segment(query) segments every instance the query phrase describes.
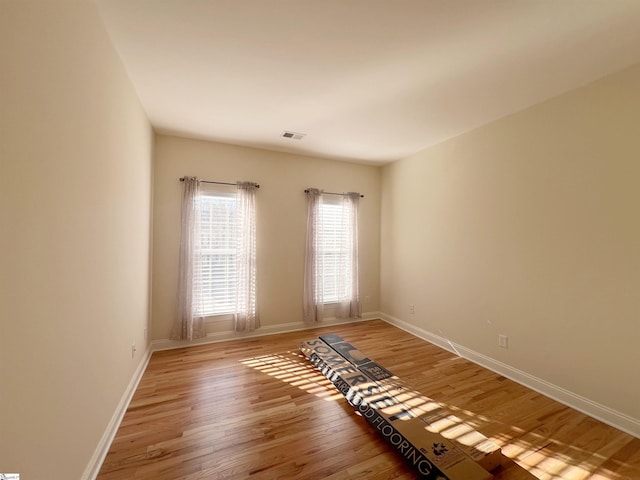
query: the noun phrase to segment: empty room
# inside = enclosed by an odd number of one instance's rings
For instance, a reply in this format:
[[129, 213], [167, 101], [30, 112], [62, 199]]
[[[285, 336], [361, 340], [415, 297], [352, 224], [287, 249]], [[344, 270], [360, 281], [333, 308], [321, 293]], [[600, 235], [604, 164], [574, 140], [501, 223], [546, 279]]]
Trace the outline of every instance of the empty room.
[[0, 387], [0, 477], [14, 480], [229, 479], [640, 480], [640, 2], [636, 0], [234, 0], [0, 0]]

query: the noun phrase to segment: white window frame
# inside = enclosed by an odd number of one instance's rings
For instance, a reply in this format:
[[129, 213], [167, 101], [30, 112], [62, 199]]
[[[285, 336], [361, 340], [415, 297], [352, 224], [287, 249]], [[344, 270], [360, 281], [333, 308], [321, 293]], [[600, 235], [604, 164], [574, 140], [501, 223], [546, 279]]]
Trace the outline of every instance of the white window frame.
[[[235, 212], [237, 207], [237, 191], [235, 186], [213, 185], [206, 185], [201, 188], [200, 197], [200, 260], [196, 266], [200, 271], [202, 278], [202, 315], [214, 319], [227, 319], [235, 313], [237, 288], [236, 257], [237, 253], [237, 229]], [[226, 229], [222, 229], [214, 223], [208, 220], [207, 212], [209, 208], [213, 208], [216, 202], [221, 202], [218, 206], [218, 215], [227, 217]], [[221, 259], [217, 262], [205, 263], [208, 256], [225, 255], [227, 260]]]
[[[330, 195], [324, 195], [320, 206], [322, 222], [321, 235], [318, 254], [321, 259], [323, 266], [321, 270], [323, 278], [317, 280], [323, 282], [323, 304], [328, 305], [335, 304], [346, 301], [351, 298], [352, 272], [351, 268], [354, 251], [353, 246], [349, 245], [350, 225], [342, 223], [347, 219], [344, 210], [345, 206], [342, 196]], [[337, 290], [341, 284], [347, 289], [341, 292]], [[342, 274], [346, 277], [343, 281], [338, 280]]]

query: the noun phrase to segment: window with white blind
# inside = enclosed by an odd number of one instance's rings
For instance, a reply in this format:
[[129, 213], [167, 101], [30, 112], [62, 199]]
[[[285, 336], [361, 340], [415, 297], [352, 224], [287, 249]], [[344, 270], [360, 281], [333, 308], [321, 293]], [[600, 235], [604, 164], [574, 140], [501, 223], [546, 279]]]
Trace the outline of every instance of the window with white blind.
[[340, 197], [334, 199], [326, 197], [320, 207], [322, 223], [320, 230], [319, 253], [323, 267], [319, 273], [322, 277], [324, 296], [324, 303], [330, 303], [341, 302], [351, 298], [352, 268], [354, 249], [350, 241], [350, 233], [353, 227], [351, 218], [347, 213], [346, 208]]
[[195, 266], [200, 270], [202, 285], [202, 300], [203, 316], [221, 315], [234, 313], [236, 305], [237, 280], [236, 262], [237, 242], [236, 215], [237, 203], [235, 191], [226, 191], [222, 188], [211, 188], [201, 192], [200, 201], [200, 238], [201, 253], [199, 264]]

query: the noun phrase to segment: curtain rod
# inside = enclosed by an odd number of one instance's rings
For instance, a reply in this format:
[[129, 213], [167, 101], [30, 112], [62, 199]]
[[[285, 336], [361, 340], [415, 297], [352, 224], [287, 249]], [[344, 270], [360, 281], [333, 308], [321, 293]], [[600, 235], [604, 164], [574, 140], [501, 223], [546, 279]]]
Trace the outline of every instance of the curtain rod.
[[[221, 182], [216, 181], [198, 180], [202, 183], [213, 184], [230, 185], [237, 186], [237, 183]], [[185, 177], [181, 177], [179, 180], [184, 183]], [[256, 184], [256, 188], [260, 188], [260, 184]]]
[[[346, 193], [342, 193], [330, 192], [323, 191], [322, 194], [333, 195], [338, 195], [343, 196], [347, 195]], [[308, 194], [309, 190], [305, 188], [304, 192]], [[360, 198], [364, 198], [364, 194], [360, 194]]]

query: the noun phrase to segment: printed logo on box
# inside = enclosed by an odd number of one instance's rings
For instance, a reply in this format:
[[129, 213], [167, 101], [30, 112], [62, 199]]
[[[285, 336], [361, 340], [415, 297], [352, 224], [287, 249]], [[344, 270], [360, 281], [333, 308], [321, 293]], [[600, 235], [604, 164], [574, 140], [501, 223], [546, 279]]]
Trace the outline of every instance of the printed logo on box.
[[393, 376], [393, 374], [375, 362], [371, 361], [364, 364], [358, 366], [359, 370], [363, 372], [370, 378], [376, 381], [384, 380]]
[[0, 473], [0, 480], [20, 480], [20, 474], [18, 473]]

